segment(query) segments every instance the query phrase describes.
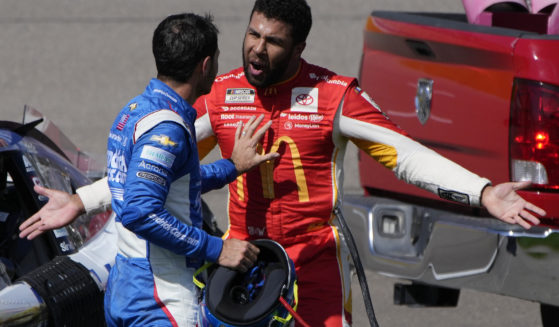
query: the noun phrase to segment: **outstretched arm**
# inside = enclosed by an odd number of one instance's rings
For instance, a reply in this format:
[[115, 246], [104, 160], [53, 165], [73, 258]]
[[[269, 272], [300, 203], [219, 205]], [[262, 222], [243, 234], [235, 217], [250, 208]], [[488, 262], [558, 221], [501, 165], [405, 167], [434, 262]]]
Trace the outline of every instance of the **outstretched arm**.
[[481, 201], [483, 206], [495, 217], [505, 222], [512, 224], [518, 224], [527, 229], [531, 228], [531, 224], [536, 225], [541, 222], [533, 213], [543, 216], [547, 213], [544, 210], [523, 199], [516, 191], [527, 187], [532, 183], [528, 182], [509, 182], [491, 186], [486, 186], [482, 192]]
[[48, 197], [49, 201], [37, 212], [20, 225], [20, 238], [27, 238], [31, 240], [45, 231], [62, 227], [70, 223], [81, 214], [86, 212], [82, 202], [77, 194], [71, 194], [61, 191], [45, 188], [37, 185], [33, 188], [38, 194]]

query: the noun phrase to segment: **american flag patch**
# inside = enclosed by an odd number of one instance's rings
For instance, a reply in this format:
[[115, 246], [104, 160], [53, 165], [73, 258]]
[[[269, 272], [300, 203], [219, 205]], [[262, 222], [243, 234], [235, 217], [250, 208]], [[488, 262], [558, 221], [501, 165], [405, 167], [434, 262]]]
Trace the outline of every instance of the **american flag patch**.
[[126, 123], [129, 118], [129, 114], [122, 116], [119, 122], [116, 127], [118, 130], [122, 131]]

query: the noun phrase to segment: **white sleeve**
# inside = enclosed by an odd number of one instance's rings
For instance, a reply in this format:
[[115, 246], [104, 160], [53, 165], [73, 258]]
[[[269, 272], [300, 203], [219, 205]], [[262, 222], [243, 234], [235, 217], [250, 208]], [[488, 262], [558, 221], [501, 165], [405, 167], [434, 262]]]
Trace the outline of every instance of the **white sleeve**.
[[108, 179], [109, 178], [105, 177], [93, 183], [79, 188], [76, 191], [81, 200], [85, 207], [86, 213], [90, 213], [101, 212], [106, 210], [110, 207], [112, 198], [110, 190], [108, 184]]
[[436, 194], [445, 199], [470, 205], [481, 206], [481, 192], [486, 185], [490, 184], [490, 181], [477, 175], [410, 138], [397, 132], [384, 127], [347, 117], [341, 115], [339, 122], [340, 132], [347, 137], [368, 141], [377, 144], [385, 145], [383, 150], [388, 155], [394, 157], [396, 164], [390, 167], [398, 178]]
[[195, 126], [196, 134], [196, 140], [199, 141], [207, 138], [213, 135], [214, 135], [213, 131], [209, 117], [209, 115], [206, 111], [206, 113], [200, 117], [197, 118], [194, 125]]

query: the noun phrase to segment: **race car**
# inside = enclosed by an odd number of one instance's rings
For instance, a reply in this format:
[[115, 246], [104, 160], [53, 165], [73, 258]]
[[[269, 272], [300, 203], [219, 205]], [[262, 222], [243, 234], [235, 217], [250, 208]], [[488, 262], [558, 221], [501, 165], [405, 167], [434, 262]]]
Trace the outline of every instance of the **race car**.
[[[34, 185], [39, 185], [73, 194], [77, 188], [105, 176], [105, 162], [83, 152], [64, 135], [57, 126], [32, 107], [24, 106], [23, 123], [0, 121], [0, 326], [105, 326], [103, 310], [103, 292], [117, 251], [114, 221], [110, 208], [103, 212], [79, 216], [72, 224], [62, 228], [46, 232], [32, 240], [22, 239], [18, 237], [20, 224], [47, 203], [48, 199], [34, 191]], [[217, 220], [205, 202], [202, 201], [203, 229], [211, 235], [220, 236], [224, 233], [217, 225]]]
[[33, 108], [25, 106], [23, 123], [0, 121], [0, 326], [104, 326], [103, 305], [103, 292], [116, 252], [116, 235], [114, 229], [114, 219], [110, 219], [110, 211], [80, 217], [69, 226], [47, 232], [32, 240], [19, 238], [19, 225], [49, 200], [33, 191], [33, 185], [39, 185], [72, 193], [80, 186], [90, 183], [92, 178], [103, 176], [103, 166], [79, 150], [49, 121]]

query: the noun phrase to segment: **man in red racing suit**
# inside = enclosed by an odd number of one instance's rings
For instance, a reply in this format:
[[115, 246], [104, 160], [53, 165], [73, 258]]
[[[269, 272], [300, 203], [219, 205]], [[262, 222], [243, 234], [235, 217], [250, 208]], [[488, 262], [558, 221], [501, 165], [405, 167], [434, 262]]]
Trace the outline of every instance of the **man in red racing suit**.
[[309, 64], [301, 59], [298, 71], [290, 80], [264, 88], [256, 88], [248, 82], [242, 67], [217, 77], [210, 94], [200, 98], [194, 107], [199, 111], [196, 126], [200, 151], [207, 153], [215, 143], [207, 140], [216, 140], [225, 159], [231, 154], [237, 122], [244, 121], [256, 114], [265, 116], [264, 120], [272, 120], [273, 124], [261, 141], [262, 152], [278, 151], [280, 157], [240, 176], [229, 185], [229, 225], [228, 236], [246, 240], [264, 238], [272, 239], [282, 244], [295, 264], [299, 286], [299, 313], [310, 326], [341, 326], [351, 322], [351, 300], [348, 252], [337, 229], [333, 224], [333, 208], [340, 204], [343, 181], [342, 165], [347, 141], [351, 140], [360, 148], [391, 170], [400, 178], [432, 191], [451, 190], [466, 194], [471, 204], [479, 205], [481, 191], [489, 182], [445, 159], [411, 139], [385, 116], [368, 95], [359, 88], [355, 79], [337, 75], [323, 68]]

